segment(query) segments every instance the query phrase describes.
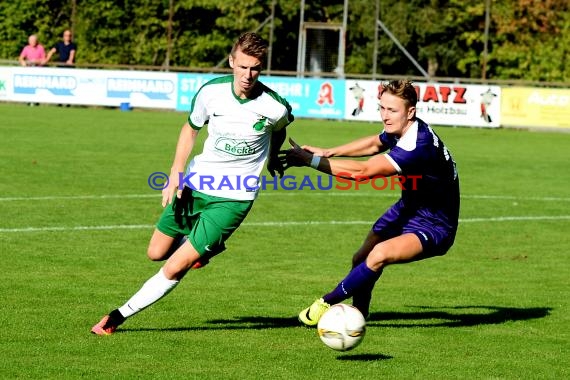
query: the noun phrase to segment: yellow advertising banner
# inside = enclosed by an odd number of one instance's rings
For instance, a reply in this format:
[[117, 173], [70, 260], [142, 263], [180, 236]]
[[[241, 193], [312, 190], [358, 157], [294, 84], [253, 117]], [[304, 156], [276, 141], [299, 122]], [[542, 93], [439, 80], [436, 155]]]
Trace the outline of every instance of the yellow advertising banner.
[[555, 128], [570, 128], [570, 89], [539, 88], [523, 87], [502, 87], [501, 106], [501, 125], [507, 127]]

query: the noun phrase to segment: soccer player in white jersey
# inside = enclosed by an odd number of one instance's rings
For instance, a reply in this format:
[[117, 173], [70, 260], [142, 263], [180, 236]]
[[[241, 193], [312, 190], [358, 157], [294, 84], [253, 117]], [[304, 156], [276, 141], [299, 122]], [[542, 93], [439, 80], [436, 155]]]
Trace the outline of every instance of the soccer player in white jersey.
[[[271, 175], [282, 174], [284, 169], [277, 155], [286, 135], [285, 128], [294, 119], [287, 101], [258, 81], [267, 53], [268, 43], [255, 33], [243, 33], [235, 43], [229, 56], [229, 62], [234, 74], [208, 81], [198, 92], [193, 99], [187, 121], [182, 128], [177, 145], [168, 185], [162, 192], [162, 205], [164, 209], [149, 244], [147, 256], [154, 261], [167, 260], [158, 272], [144, 283], [142, 287], [122, 306], [106, 315], [90, 331], [98, 335], [111, 335], [125, 320], [159, 300], [174, 288], [190, 269], [205, 266], [211, 257], [225, 250], [225, 242], [247, 216], [259, 189], [258, 182], [265, 160]], [[193, 149], [198, 131], [207, 126], [208, 136], [204, 144], [202, 153], [193, 158], [184, 173], [185, 164]]]
[[[373, 224], [362, 245], [354, 255], [352, 260], [353, 270], [331, 291], [299, 313], [299, 321], [308, 326], [315, 326], [324, 312], [332, 305], [352, 297], [354, 306], [358, 308], [364, 316], [368, 316], [373, 287], [387, 265], [411, 262], [445, 254], [453, 244], [457, 230], [460, 203], [459, 182], [455, 164], [448, 149], [430, 126], [416, 116], [417, 93], [412, 83], [404, 79], [383, 84], [379, 96], [381, 117], [384, 124], [384, 131], [378, 135], [368, 136], [334, 148], [326, 149], [309, 146], [300, 147], [291, 140], [293, 147], [282, 156], [288, 166], [310, 166], [322, 172], [358, 181], [369, 181], [375, 177], [384, 178], [397, 175], [402, 187], [402, 197]], [[366, 161], [335, 159], [330, 157], [360, 157], [373, 156]]]

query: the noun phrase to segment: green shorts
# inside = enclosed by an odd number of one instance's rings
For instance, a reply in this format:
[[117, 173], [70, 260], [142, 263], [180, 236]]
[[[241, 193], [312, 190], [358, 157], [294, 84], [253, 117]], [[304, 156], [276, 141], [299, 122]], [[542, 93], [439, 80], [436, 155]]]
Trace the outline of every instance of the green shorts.
[[207, 195], [190, 189], [186, 186], [180, 199], [174, 197], [172, 204], [166, 207], [156, 225], [159, 231], [171, 237], [177, 238], [184, 234], [193, 246], [201, 256], [206, 254], [213, 256], [225, 250], [225, 242], [243, 221], [253, 204], [252, 200], [243, 201]]

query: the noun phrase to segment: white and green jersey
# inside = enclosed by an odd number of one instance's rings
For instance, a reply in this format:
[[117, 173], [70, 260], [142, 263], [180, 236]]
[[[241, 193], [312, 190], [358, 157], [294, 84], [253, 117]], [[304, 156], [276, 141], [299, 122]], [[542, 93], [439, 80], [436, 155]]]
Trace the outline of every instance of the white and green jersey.
[[290, 104], [276, 93], [261, 83], [257, 83], [250, 99], [242, 99], [235, 95], [233, 88], [234, 75], [230, 75], [211, 80], [203, 85], [193, 99], [188, 120], [193, 129], [199, 130], [207, 125], [208, 129], [208, 136], [204, 144], [202, 153], [193, 158], [187, 168], [184, 185], [206, 194], [238, 200], [254, 200], [259, 190], [260, 173], [268, 156], [272, 132], [280, 130], [293, 121]]

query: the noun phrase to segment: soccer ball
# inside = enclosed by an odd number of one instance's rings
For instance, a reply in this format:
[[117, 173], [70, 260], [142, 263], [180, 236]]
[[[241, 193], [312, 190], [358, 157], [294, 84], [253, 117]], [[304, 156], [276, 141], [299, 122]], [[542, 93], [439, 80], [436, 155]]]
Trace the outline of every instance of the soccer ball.
[[365, 334], [366, 329], [366, 325], [364, 317], [358, 309], [352, 306], [345, 304], [335, 304], [328, 309], [322, 316], [319, 321], [317, 326], [318, 334], [323, 343], [330, 348], [339, 351], [348, 351], [360, 344]]

